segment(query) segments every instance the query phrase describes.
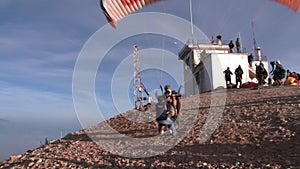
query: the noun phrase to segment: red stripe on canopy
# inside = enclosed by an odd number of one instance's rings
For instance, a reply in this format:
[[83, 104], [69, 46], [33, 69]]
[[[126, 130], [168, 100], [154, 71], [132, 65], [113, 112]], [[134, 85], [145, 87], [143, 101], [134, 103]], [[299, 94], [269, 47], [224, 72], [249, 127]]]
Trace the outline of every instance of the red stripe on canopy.
[[300, 4], [300, 0], [273, 0], [284, 5], [290, 8], [296, 12], [299, 10]]
[[163, 0], [101, 0], [100, 3], [101, 3], [101, 7], [104, 8], [104, 13], [108, 21], [111, 25], [115, 27], [117, 21], [121, 20], [121, 19], [127, 15], [144, 7], [151, 4]]

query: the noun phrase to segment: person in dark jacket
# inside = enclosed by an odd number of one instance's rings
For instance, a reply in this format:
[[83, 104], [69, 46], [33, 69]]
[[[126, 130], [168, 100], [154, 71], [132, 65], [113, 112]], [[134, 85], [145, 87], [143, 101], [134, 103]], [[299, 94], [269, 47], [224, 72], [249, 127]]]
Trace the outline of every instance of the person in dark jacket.
[[231, 75], [233, 75], [233, 73], [231, 72], [229, 67], [227, 67], [227, 69], [223, 72], [225, 75], [226, 86], [229, 86], [227, 85], [231, 84]]
[[172, 104], [166, 104], [165, 99], [164, 101], [164, 96], [160, 96], [158, 99], [159, 102], [157, 103], [156, 108], [156, 119], [158, 123], [158, 129], [160, 133], [160, 134], [164, 134], [165, 126], [170, 126], [171, 131], [170, 132], [174, 135], [176, 134], [176, 130], [174, 124], [175, 123], [171, 120], [171, 116], [175, 113], [176, 110]]
[[233, 53], [234, 43], [233, 45], [232, 39], [229, 44], [228, 44], [230, 49], [229, 52], [232, 53]]
[[265, 80], [268, 76], [268, 73], [264, 67], [264, 65], [261, 61], [259, 65], [255, 65], [256, 67], [256, 77], [258, 81], [259, 85], [264, 85], [266, 83]]
[[238, 37], [235, 42], [236, 43], [237, 53], [241, 53], [241, 49], [240, 40]]
[[243, 71], [240, 65], [235, 69], [235, 72], [234, 72], [236, 76], [236, 86], [237, 88], [239, 83], [239, 88], [241, 88], [242, 83], [242, 79]]
[[273, 85], [276, 86], [276, 85], [280, 85], [282, 84], [282, 80], [285, 76], [286, 71], [284, 67], [281, 65], [279, 60], [275, 61], [272, 61], [270, 62], [272, 69], [270, 72], [271, 75], [273, 75], [273, 79], [274, 81]]

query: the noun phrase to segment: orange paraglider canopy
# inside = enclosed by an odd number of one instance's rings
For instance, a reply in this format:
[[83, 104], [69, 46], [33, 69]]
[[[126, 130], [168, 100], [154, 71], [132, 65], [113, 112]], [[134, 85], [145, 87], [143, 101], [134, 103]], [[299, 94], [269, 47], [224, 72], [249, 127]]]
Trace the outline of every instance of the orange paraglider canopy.
[[300, 0], [274, 0], [274, 1], [282, 4], [290, 8], [296, 12], [299, 10], [300, 4]]
[[[108, 22], [115, 28], [116, 28], [116, 22], [120, 20], [125, 16], [128, 15], [133, 12], [153, 3], [155, 3], [164, 0], [99, 0], [100, 4], [100, 6]], [[296, 12], [299, 10], [300, 4], [300, 0], [273, 0], [271, 1], [277, 2], [286, 6], [290, 8]]]
[[158, 2], [163, 0], [99, 0], [100, 2], [100, 6], [107, 20], [111, 25], [112, 27], [116, 28], [116, 22], [120, 20], [125, 16], [130, 14], [131, 13], [144, 7], [153, 3]]

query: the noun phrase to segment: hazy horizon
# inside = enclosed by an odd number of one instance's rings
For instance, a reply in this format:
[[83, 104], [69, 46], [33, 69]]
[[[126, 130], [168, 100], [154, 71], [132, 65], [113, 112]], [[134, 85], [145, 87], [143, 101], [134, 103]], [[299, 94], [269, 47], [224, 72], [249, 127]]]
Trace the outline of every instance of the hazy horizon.
[[7, 160], [9, 159], [11, 155], [16, 155], [25, 153], [28, 150], [32, 150], [41, 146], [41, 143], [44, 143], [46, 137], [49, 141], [52, 140], [56, 140], [60, 138], [61, 134], [64, 136], [67, 134], [81, 129], [79, 122], [75, 120], [65, 121], [59, 121], [46, 123], [42, 121], [28, 119], [24, 121], [20, 119], [0, 119], [0, 138], [1, 146], [0, 157], [0, 161]]

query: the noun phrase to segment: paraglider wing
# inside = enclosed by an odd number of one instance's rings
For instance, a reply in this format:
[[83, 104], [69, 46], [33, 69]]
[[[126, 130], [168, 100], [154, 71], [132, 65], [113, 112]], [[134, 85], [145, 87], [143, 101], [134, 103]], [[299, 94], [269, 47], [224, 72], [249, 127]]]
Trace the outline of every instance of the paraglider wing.
[[274, 0], [274, 1], [282, 4], [290, 8], [296, 12], [299, 10], [300, 4], [300, 0]]
[[[124, 16], [128, 15], [133, 12], [153, 3], [160, 1], [164, 1], [162, 0], [99, 0], [100, 2], [100, 6], [108, 22], [115, 28], [116, 28], [116, 22], [123, 18]], [[286, 6], [290, 8], [296, 12], [299, 10], [300, 6], [300, 0], [271, 0], [277, 2]]]
[[115, 28], [116, 28], [116, 22], [121, 19], [125, 16], [130, 14], [131, 13], [144, 7], [151, 4], [163, 0], [100, 0], [100, 6], [108, 22]]

